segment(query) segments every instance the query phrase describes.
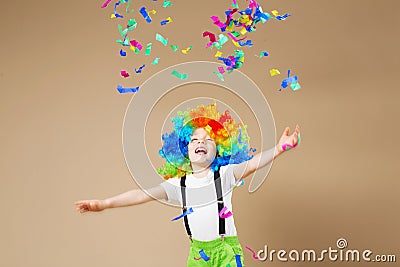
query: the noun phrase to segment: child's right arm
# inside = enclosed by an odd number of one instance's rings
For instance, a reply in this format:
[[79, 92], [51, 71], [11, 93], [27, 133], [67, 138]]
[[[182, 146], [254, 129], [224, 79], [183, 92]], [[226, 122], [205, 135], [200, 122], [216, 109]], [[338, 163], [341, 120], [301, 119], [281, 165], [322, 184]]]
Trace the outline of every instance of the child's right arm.
[[140, 189], [136, 189], [102, 200], [83, 200], [75, 202], [76, 210], [82, 213], [91, 211], [96, 212], [102, 211], [105, 209], [130, 206], [136, 205], [148, 202], [155, 199], [167, 199], [167, 194], [162, 186], [158, 185], [158, 186], [148, 189], [147, 193]]

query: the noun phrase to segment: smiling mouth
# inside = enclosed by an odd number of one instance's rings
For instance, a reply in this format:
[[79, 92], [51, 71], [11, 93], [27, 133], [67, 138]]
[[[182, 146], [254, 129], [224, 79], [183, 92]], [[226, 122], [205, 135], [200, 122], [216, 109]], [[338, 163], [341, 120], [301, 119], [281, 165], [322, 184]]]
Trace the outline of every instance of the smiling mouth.
[[200, 148], [196, 148], [195, 153], [198, 154], [207, 154], [207, 149], [203, 148], [204, 147], [198, 147]]

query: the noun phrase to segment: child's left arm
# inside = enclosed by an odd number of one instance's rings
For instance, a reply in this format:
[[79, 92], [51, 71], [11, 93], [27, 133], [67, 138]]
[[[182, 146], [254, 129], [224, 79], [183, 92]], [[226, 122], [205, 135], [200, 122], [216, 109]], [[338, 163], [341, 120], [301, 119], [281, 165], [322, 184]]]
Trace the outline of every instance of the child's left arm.
[[233, 170], [236, 181], [238, 181], [246, 177], [260, 168], [264, 167], [270, 163], [278, 156], [282, 154], [283, 152], [295, 147], [299, 144], [300, 140], [300, 128], [297, 124], [295, 130], [290, 136], [290, 128], [286, 127], [277, 145], [273, 148], [257, 153], [253, 158], [248, 161], [235, 165]]

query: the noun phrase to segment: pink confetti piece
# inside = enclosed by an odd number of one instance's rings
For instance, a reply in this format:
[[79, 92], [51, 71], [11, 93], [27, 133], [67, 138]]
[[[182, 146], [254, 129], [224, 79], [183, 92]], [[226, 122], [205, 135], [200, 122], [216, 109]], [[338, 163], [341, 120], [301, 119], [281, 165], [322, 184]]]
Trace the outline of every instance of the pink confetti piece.
[[250, 247], [246, 246], [244, 247], [249, 250], [252, 254], [253, 258], [257, 260], [259, 259], [255, 252], [254, 253], [254, 249], [253, 251]]
[[217, 16], [211, 16], [211, 20], [212, 19], [214, 24], [221, 28], [225, 28], [226, 26], [225, 24], [221, 22]]
[[111, 1], [112, 0], [106, 0], [106, 3], [105, 1], [101, 7], [102, 8], [104, 8], [108, 6]]
[[221, 74], [223, 74], [225, 71], [223, 67], [221, 66], [219, 66], [218, 69]]
[[237, 39], [232, 33], [228, 32], [227, 35], [228, 35], [236, 42], [237, 42], [241, 41], [247, 38], [246, 36], [240, 39]]
[[282, 145], [282, 150], [287, 151], [294, 148], [299, 144], [297, 142], [296, 144], [292, 146], [293, 145], [287, 144]]
[[204, 31], [203, 33], [203, 37], [204, 37], [208, 36], [211, 42], [216, 42], [216, 39], [215, 34], [212, 33], [208, 31]]
[[139, 49], [140, 50], [142, 50], [143, 46], [136, 40], [132, 40], [131, 42], [130, 40], [130, 44], [135, 47]]
[[227, 211], [227, 207], [225, 205], [221, 211], [220, 210], [219, 216], [220, 218], [224, 218], [224, 219], [229, 217], [232, 216], [232, 212], [231, 211], [225, 212]]
[[124, 70], [121, 70], [120, 75], [121, 73], [121, 76], [125, 77], [123, 78], [128, 78], [130, 76], [129, 73]]
[[250, 0], [249, 8], [257, 8], [258, 6], [257, 2], [254, 0]]

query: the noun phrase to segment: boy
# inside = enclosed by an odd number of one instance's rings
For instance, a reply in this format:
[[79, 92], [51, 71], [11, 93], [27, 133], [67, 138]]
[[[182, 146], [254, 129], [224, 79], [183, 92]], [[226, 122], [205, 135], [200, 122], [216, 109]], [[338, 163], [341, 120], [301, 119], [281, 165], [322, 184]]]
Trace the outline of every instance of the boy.
[[[293, 134], [289, 135], [290, 128], [285, 129], [276, 147], [262, 152], [252, 156], [248, 156], [249, 150], [246, 143], [241, 139], [246, 139], [245, 127], [235, 123], [233, 118], [226, 112], [222, 115], [216, 111], [216, 106], [212, 104], [206, 107], [202, 106], [195, 111], [184, 113], [173, 119], [175, 126], [175, 131], [169, 135], [163, 136], [164, 145], [159, 154], [168, 160], [163, 169], [158, 171], [169, 180], [145, 191], [137, 189], [103, 200], [82, 200], [75, 203], [77, 210], [81, 213], [92, 211], [96, 212], [111, 208], [122, 207], [140, 204], [156, 199], [173, 200], [177, 201], [184, 207], [182, 215], [187, 233], [191, 241], [190, 252], [186, 266], [224, 266], [244, 266], [242, 249], [239, 243], [232, 214], [232, 205], [231, 200], [233, 187], [240, 181], [257, 170], [269, 164], [275, 158], [285, 151], [297, 146], [300, 140], [300, 129], [297, 125]], [[187, 118], [191, 116], [184, 126], [183, 116]], [[174, 144], [179, 147], [170, 148]]]

